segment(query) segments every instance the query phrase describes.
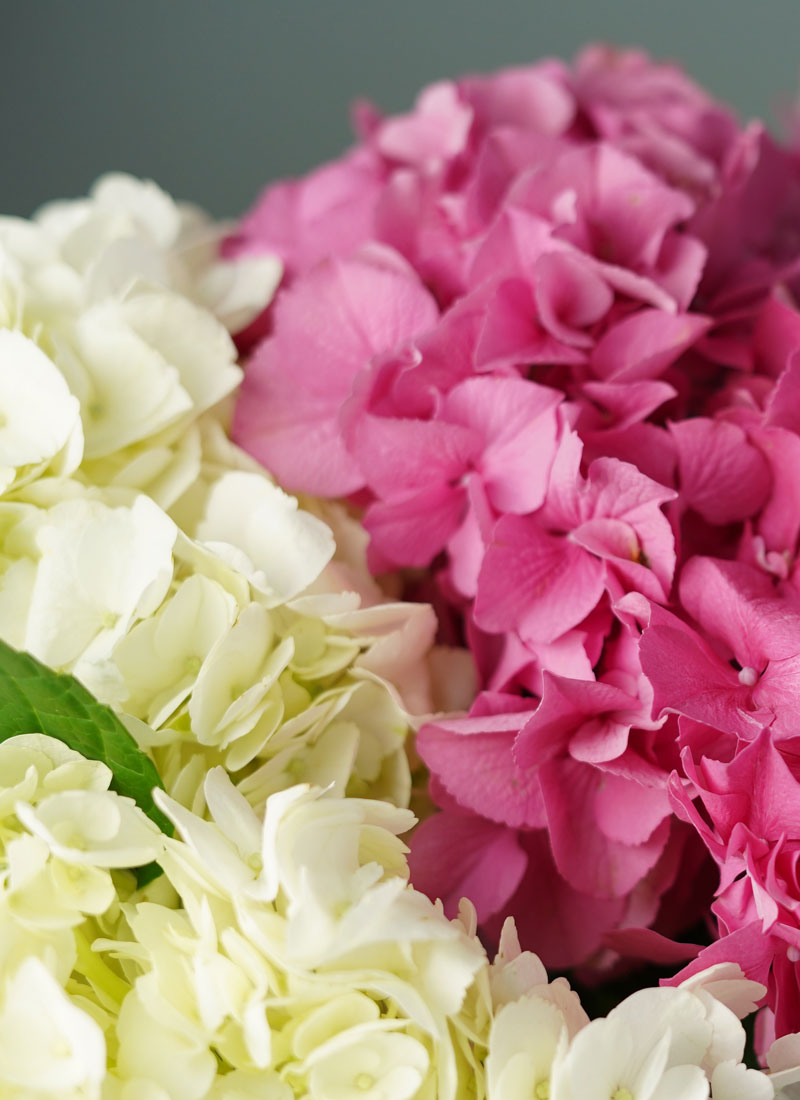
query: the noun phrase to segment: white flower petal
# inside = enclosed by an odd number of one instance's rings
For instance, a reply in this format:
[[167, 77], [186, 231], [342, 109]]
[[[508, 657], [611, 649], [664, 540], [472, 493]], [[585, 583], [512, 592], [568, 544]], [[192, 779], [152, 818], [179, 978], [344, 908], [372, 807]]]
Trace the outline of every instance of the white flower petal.
[[205, 514], [197, 529], [196, 536], [244, 573], [256, 589], [278, 603], [286, 602], [313, 582], [332, 556], [335, 548], [331, 531], [324, 523], [298, 508], [297, 500], [276, 487], [264, 477], [243, 471], [233, 471], [223, 475], [213, 485], [206, 504]]

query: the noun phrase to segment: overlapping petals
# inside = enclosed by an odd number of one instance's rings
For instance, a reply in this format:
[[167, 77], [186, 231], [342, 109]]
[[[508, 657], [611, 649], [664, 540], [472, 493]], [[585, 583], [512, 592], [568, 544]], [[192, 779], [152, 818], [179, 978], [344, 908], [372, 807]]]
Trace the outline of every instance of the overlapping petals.
[[[440, 812], [422, 823], [411, 842], [413, 879], [454, 912], [462, 892], [474, 900], [485, 935], [496, 938], [505, 914], [514, 913], [524, 939], [553, 965], [613, 966], [617, 950], [677, 961], [680, 949], [665, 944], [702, 915], [718, 864], [722, 878], [714, 911], [721, 936], [746, 935], [755, 906], [771, 948], [746, 970], [764, 982], [779, 1034], [800, 1030], [800, 1009], [789, 1007], [794, 923], [792, 873], [774, 870], [794, 842], [782, 809], [783, 837], [717, 817], [755, 746], [783, 762], [785, 792], [792, 792], [800, 641], [798, 584], [800, 421], [797, 416], [800, 313], [796, 308], [800, 177], [796, 156], [755, 125], [746, 128], [677, 70], [641, 54], [591, 46], [570, 67], [554, 62], [432, 85], [406, 114], [389, 118], [361, 105], [358, 148], [305, 180], [268, 190], [228, 243], [231, 256], [279, 249], [287, 272], [245, 379], [233, 429], [244, 446], [294, 478], [293, 487], [346, 498], [370, 535], [369, 565], [435, 603], [442, 639], [471, 649], [482, 691], [467, 717], [445, 717], [422, 728], [417, 743]], [[318, 445], [298, 453], [307, 422]]]

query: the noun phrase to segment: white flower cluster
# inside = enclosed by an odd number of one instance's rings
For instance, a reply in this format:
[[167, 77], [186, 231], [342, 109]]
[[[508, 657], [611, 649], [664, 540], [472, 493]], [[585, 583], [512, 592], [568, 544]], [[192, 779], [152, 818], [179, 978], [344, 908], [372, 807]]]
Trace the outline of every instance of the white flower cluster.
[[[108, 790], [109, 770], [40, 735], [21, 735], [0, 746], [0, 1096], [16, 1100], [547, 1100], [766, 1100], [775, 1094], [769, 1078], [740, 1064], [745, 1034], [736, 1014], [747, 1011], [764, 990], [727, 964], [698, 975], [683, 987], [643, 990], [625, 1001], [605, 1019], [590, 1022], [564, 979], [549, 982], [537, 957], [520, 951], [512, 925], [505, 928], [498, 957], [491, 965], [474, 935], [474, 913], [465, 905], [460, 921], [447, 921], [440, 908], [408, 886], [404, 844], [397, 837], [414, 821], [409, 812], [376, 800], [342, 799], [304, 784], [269, 796], [262, 819], [218, 767], [205, 778], [205, 798], [212, 820], [199, 818], [163, 792], [155, 796], [178, 830], [176, 839], [162, 837], [136, 806]], [[139, 891], [131, 874], [108, 869], [140, 864], [156, 858], [166, 873]]]
[[527, 994], [499, 1008], [492, 1025], [486, 1068], [488, 1100], [653, 1100], [771, 1100], [775, 1089], [767, 1076], [742, 1064], [746, 1035], [738, 1017], [754, 1010], [756, 1000], [766, 992], [763, 986], [743, 979], [740, 969], [732, 964], [718, 964], [678, 987], [645, 988], [626, 998], [603, 1019], [581, 1020], [555, 983], [530, 990]]
[[[130, 729], [154, 758], [169, 790], [186, 804], [202, 810], [202, 776], [217, 763], [236, 773], [254, 806], [298, 779], [407, 804], [410, 783], [403, 743], [409, 720], [388, 684], [426, 683], [421, 661], [433, 638], [434, 622], [430, 608], [387, 603], [338, 561], [331, 528], [284, 493], [225, 437], [223, 400], [241, 379], [234, 345], [226, 329], [247, 323], [268, 301], [281, 275], [279, 262], [267, 257], [229, 263], [216, 257], [220, 230], [191, 208], [177, 205], [154, 184], [112, 175], [99, 182], [89, 199], [50, 205], [32, 221], [0, 218], [0, 637], [56, 669], [73, 673], [101, 700], [130, 715]], [[333, 512], [337, 524], [347, 529], [347, 516]], [[425, 694], [409, 701], [426, 710]]]
[[[103, 763], [87, 760], [57, 740], [38, 734], [16, 736], [0, 744], [0, 1095], [11, 1100], [98, 1098], [106, 1074], [107, 1052], [101, 1022], [106, 1013], [85, 982], [99, 979], [108, 990], [123, 989], [122, 981], [92, 954], [86, 934], [93, 924], [118, 908], [118, 889], [130, 893], [136, 884], [130, 872], [112, 870], [150, 863], [162, 852], [164, 837], [133, 802], [108, 790], [113, 775]], [[78, 974], [95, 976], [81, 982]]]

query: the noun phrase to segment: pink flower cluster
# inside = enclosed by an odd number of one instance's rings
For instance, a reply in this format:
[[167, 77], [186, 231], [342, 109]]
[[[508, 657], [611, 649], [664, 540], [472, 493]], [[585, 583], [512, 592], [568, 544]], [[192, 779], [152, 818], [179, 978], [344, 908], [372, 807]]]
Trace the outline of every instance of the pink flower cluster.
[[552, 967], [610, 965], [615, 948], [674, 962], [698, 952], [669, 942], [707, 910], [721, 869], [713, 909], [721, 938], [689, 967], [732, 957], [766, 985], [777, 1034], [800, 1028], [800, 619], [800, 317], [792, 302], [800, 261], [800, 164], [755, 124], [745, 129], [678, 71], [634, 54], [594, 46], [569, 67], [555, 62], [431, 86], [407, 115], [385, 118], [364, 105], [356, 112], [361, 141], [354, 150], [301, 180], [269, 187], [227, 246], [234, 252], [277, 251], [287, 267], [284, 284], [262, 327], [236, 410], [234, 436], [291, 490], [349, 499], [363, 511], [373, 570], [421, 569], [434, 585], [444, 631], [471, 647], [483, 687], [469, 715], [424, 726], [417, 741], [439, 809], [412, 839], [413, 880], [453, 912], [461, 895], [470, 896], [489, 937], [512, 912], [524, 940]]

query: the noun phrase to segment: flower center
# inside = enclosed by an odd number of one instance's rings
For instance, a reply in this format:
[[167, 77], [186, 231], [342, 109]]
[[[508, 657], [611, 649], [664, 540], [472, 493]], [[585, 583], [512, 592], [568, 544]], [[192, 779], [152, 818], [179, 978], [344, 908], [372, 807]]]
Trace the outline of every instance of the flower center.
[[357, 1075], [355, 1079], [355, 1085], [360, 1090], [366, 1091], [372, 1088], [375, 1083], [375, 1079], [369, 1073], [362, 1072]]
[[630, 1090], [626, 1087], [618, 1087], [611, 1096], [611, 1100], [634, 1100], [634, 1097]]
[[535, 1100], [549, 1100], [550, 1094], [550, 1084], [549, 1079], [543, 1079], [535, 1086], [534, 1093]]
[[752, 667], [746, 666], [741, 669], [738, 674], [738, 678], [740, 683], [745, 686], [752, 687], [758, 682], [758, 672]]

